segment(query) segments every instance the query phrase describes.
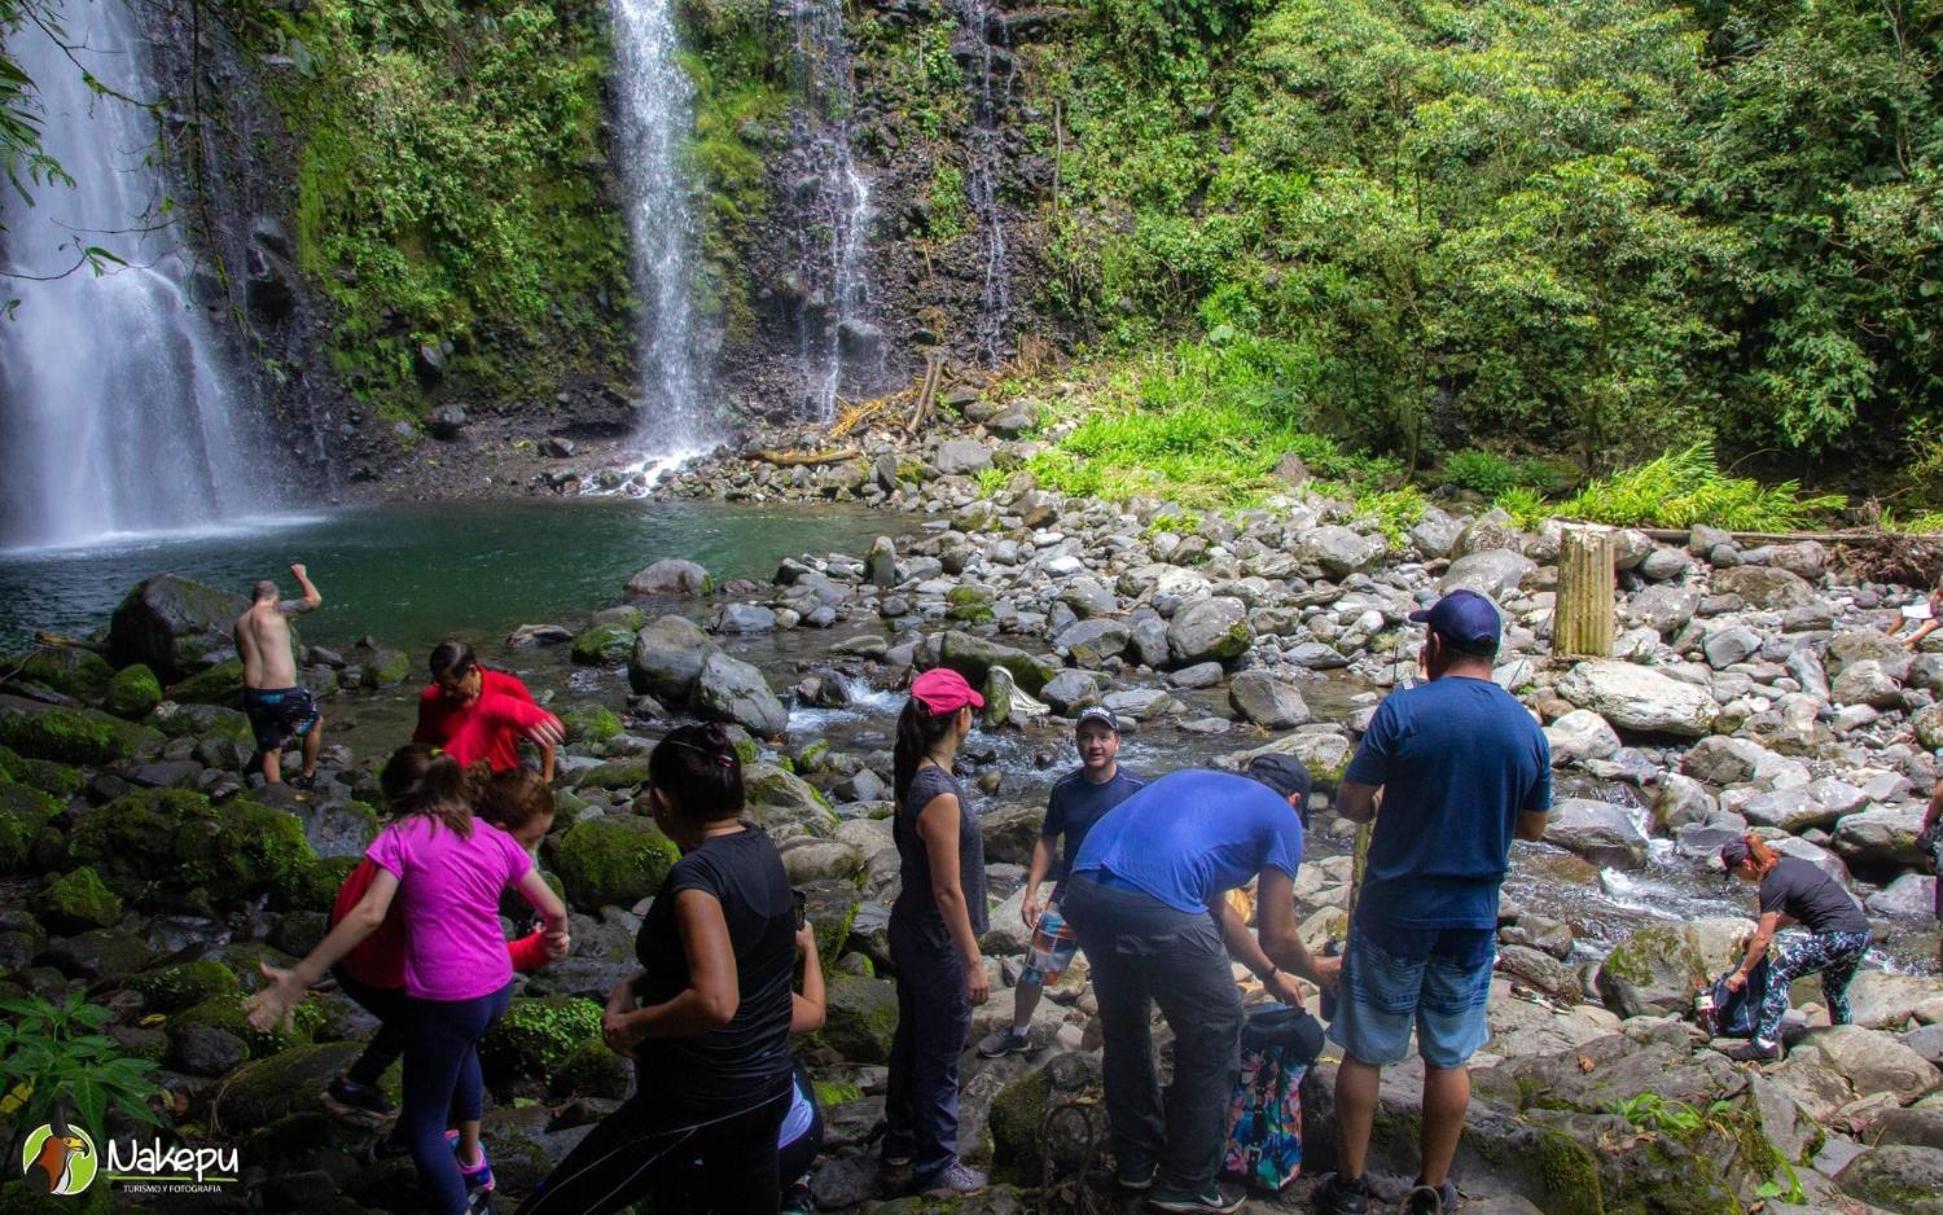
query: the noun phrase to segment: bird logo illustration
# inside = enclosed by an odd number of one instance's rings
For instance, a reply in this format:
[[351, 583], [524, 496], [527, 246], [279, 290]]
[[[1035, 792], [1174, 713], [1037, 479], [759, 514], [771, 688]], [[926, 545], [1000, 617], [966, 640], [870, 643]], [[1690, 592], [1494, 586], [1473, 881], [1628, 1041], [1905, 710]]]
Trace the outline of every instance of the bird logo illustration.
[[94, 1180], [98, 1165], [95, 1145], [86, 1131], [70, 1124], [57, 1112], [50, 1123], [42, 1126], [28, 1136], [23, 1151], [22, 1166], [26, 1183], [36, 1190], [52, 1195], [75, 1195], [84, 1192]]

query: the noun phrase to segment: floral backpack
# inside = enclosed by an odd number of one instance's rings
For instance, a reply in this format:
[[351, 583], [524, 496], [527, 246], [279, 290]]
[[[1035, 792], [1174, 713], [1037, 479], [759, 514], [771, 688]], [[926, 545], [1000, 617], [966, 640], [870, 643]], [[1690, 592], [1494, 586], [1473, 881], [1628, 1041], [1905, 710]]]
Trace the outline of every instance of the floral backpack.
[[1240, 1046], [1241, 1069], [1228, 1111], [1224, 1172], [1263, 1191], [1279, 1192], [1300, 1174], [1302, 1117], [1300, 1087], [1307, 1070], [1322, 1050], [1323, 1032], [1320, 1023], [1302, 1009], [1274, 1003], [1253, 1009], [1242, 1031]]

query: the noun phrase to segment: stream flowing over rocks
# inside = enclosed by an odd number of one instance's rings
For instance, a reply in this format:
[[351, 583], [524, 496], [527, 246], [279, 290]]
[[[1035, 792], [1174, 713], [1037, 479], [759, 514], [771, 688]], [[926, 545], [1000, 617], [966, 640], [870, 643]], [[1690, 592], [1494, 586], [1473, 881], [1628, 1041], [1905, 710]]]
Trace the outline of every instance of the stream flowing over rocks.
[[[808, 896], [830, 982], [828, 1025], [798, 1047], [817, 1082], [828, 1136], [811, 1191], [821, 1210], [928, 1210], [884, 1192], [874, 1149], [896, 1009], [886, 929], [900, 877], [889, 828], [892, 722], [913, 672], [944, 664], [984, 689], [987, 715], [960, 757], [983, 819], [993, 909], [984, 947], [994, 998], [975, 1015], [973, 1039], [1007, 1022], [1028, 939], [1017, 909], [1048, 786], [1073, 764], [1071, 717], [1097, 702], [1127, 722], [1122, 763], [1147, 775], [1194, 764], [1236, 769], [1264, 749], [1297, 755], [1331, 788], [1380, 696], [1412, 675], [1422, 630], [1405, 616], [1457, 585], [1487, 592], [1504, 611], [1505, 643], [1494, 677], [1545, 723], [1558, 797], [1544, 843], [1517, 845], [1500, 910], [1498, 973], [1455, 1178], [1482, 1212], [1927, 1212], [1943, 1210], [1943, 1000], [1933, 888], [1914, 845], [1943, 737], [1943, 635], [1915, 654], [1884, 631], [1918, 591], [1851, 580], [1842, 554], [1812, 542], [1750, 546], [1699, 528], [1683, 546], [1621, 533], [1614, 657], [1573, 662], [1550, 654], [1560, 527], [1523, 534], [1504, 515], [1445, 502], [1397, 534], [1302, 486], [1233, 515], [1063, 498], [1016, 469], [1034, 446], [974, 431], [907, 448], [867, 435], [852, 460], [786, 469], [720, 452], [657, 489], [682, 499], [863, 501], [883, 508], [885, 536], [865, 551], [785, 557], [768, 581], [718, 581], [680, 553], [642, 553], [640, 572], [580, 617], [525, 623], [484, 659], [520, 673], [567, 724], [555, 825], [539, 855], [573, 909], [573, 955], [529, 976], [485, 1047], [486, 1136], [502, 1196], [521, 1197], [636, 1083], [631, 1066], [600, 1045], [599, 1001], [634, 965], [632, 935], [676, 853], [638, 806], [654, 738], [684, 719], [721, 720], [741, 739], [750, 806]], [[87, 645], [44, 649], [11, 662], [0, 706], [0, 868], [12, 897], [0, 915], [0, 996], [88, 994], [114, 1012], [109, 1031], [124, 1052], [158, 1061], [177, 1126], [243, 1152], [243, 1186], [199, 1209], [414, 1210], [410, 1162], [363, 1163], [371, 1129], [327, 1113], [319, 1097], [373, 1026], [341, 993], [321, 992], [287, 1032], [256, 1033], [239, 1013], [262, 960], [284, 964], [322, 939], [333, 892], [380, 822], [374, 769], [405, 736], [424, 657], [369, 638], [340, 652], [304, 645], [302, 680], [325, 696], [326, 755], [317, 789], [304, 794], [244, 775], [252, 747], [228, 633], [235, 597], [153, 571]], [[1826, 869], [1864, 902], [1877, 940], [1851, 992], [1856, 1023], [1832, 1028], [1813, 983], [1796, 990], [1784, 1063], [1732, 1064], [1691, 1023], [1694, 992], [1738, 957], [1755, 901], [1717, 872], [1719, 844], [1746, 832]], [[1099, 1137], [1099, 1024], [1082, 960], [1034, 1012], [1031, 1054], [965, 1062], [961, 1147], [997, 1184], [955, 1210], [1074, 1210]], [[1295, 896], [1311, 948], [1346, 932], [1352, 832], [1319, 796]], [[1414, 1173], [1421, 1073], [1416, 1061], [1386, 1071], [1371, 1166], [1390, 1194]], [[1305, 1180], [1256, 1209], [1305, 1209], [1310, 1178], [1331, 1167], [1333, 1048], [1305, 1083]]]

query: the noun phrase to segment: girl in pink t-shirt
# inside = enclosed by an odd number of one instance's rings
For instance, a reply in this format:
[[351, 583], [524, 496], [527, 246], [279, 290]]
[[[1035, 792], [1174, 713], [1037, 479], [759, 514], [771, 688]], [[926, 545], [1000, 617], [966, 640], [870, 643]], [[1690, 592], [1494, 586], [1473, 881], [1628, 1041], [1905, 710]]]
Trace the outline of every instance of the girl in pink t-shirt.
[[[466, 1173], [486, 1176], [478, 1135], [483, 1092], [477, 1044], [508, 1008], [512, 970], [497, 912], [504, 889], [515, 886], [543, 917], [551, 948], [563, 954], [568, 946], [566, 909], [534, 869], [531, 857], [511, 835], [471, 815], [472, 788], [461, 764], [437, 749], [415, 744], [395, 752], [380, 777], [393, 818], [365, 853], [379, 870], [363, 898], [295, 969], [262, 968], [271, 983], [247, 1002], [252, 1023], [264, 1029], [290, 1017], [310, 985], [382, 923], [395, 896], [399, 901], [406, 929], [405, 980], [409, 1022], [403, 1081], [404, 1101], [396, 1136], [410, 1145], [431, 1211], [459, 1215], [471, 1209]], [[450, 1109], [461, 1127], [456, 1154], [444, 1135]]]

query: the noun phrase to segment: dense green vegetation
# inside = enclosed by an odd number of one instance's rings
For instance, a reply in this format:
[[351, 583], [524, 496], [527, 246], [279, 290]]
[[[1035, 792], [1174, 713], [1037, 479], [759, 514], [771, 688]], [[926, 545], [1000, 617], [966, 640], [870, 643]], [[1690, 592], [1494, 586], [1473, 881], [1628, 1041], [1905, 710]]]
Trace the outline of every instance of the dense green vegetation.
[[244, 0], [224, 13], [252, 49], [286, 66], [264, 77], [289, 135], [295, 160], [295, 237], [299, 264], [338, 306], [331, 354], [337, 371], [360, 394], [404, 411], [417, 403], [415, 355], [421, 345], [453, 347], [445, 370], [505, 396], [550, 394], [560, 367], [619, 366], [628, 352], [626, 233], [616, 203], [608, 196], [602, 84], [609, 58], [598, 0], [496, 0], [463, 4], [453, 0], [324, 0], [297, 6]]
[[1223, 397], [1245, 443], [1269, 427], [1325, 432], [1413, 467], [1472, 444], [1563, 450], [1594, 471], [1712, 438], [1735, 451], [1856, 452], [1893, 460], [1898, 442], [1921, 441], [1943, 401], [1936, 303], [1943, 298], [1943, 104], [1939, 104], [1943, 19], [1936, 6], [1895, 0], [1676, 6], [1656, 0], [1497, 0], [1467, 5], [1400, 0], [1098, 0], [1074, 46], [1044, 56], [1048, 92], [1063, 99], [1070, 134], [1048, 300], [1110, 357], [1189, 337], [1207, 349], [1175, 355], [1184, 393]]

